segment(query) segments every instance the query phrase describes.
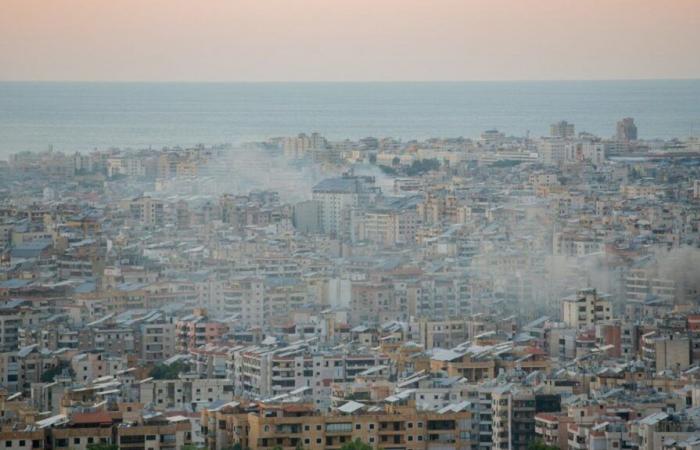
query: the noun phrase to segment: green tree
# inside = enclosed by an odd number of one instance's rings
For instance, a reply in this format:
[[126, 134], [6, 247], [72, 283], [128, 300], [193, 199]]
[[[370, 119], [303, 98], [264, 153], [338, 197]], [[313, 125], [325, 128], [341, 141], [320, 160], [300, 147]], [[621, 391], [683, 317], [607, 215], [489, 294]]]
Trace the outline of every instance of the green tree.
[[116, 173], [110, 177], [110, 180], [114, 181], [123, 180], [129, 177], [126, 174]]
[[527, 448], [529, 450], [558, 450], [558, 447], [545, 444], [542, 440], [537, 440], [530, 443]]
[[381, 171], [386, 174], [393, 175], [397, 174], [397, 170], [395, 168], [383, 165], [380, 165], [378, 166]]
[[159, 380], [166, 379], [177, 379], [180, 373], [189, 370], [189, 365], [185, 363], [181, 362], [176, 362], [169, 365], [163, 364], [159, 364], [153, 367], [149, 373], [149, 376]]
[[510, 160], [506, 159], [504, 160], [499, 160], [493, 163], [491, 167], [500, 168], [504, 168], [516, 166], [521, 164], [522, 161], [516, 160]]
[[434, 159], [428, 159], [414, 160], [410, 166], [406, 170], [406, 174], [410, 176], [416, 175], [420, 175], [430, 171], [439, 169], [440, 163], [438, 159], [432, 158]]
[[347, 443], [342, 446], [340, 450], [374, 450], [372, 446], [363, 442], [359, 439], [354, 440], [354, 441]]
[[55, 377], [61, 374], [65, 368], [73, 376], [74, 374], [68, 362], [64, 361], [60, 361], [57, 365], [49, 369], [42, 373], [41, 377], [41, 381], [45, 383], [49, 383], [54, 381]]
[[88, 444], [87, 446], [87, 450], [119, 450], [119, 449], [118, 445], [114, 444], [99, 443], [95, 444]]

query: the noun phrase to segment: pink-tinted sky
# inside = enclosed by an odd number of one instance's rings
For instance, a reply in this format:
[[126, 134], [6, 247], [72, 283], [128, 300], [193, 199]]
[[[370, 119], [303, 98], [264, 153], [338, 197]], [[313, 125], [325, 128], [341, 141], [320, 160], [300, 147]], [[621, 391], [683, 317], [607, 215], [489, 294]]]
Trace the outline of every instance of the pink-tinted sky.
[[625, 79], [630, 78], [700, 78], [700, 0], [232, 0], [0, 0], [0, 80], [182, 80], [186, 81], [419, 80]]

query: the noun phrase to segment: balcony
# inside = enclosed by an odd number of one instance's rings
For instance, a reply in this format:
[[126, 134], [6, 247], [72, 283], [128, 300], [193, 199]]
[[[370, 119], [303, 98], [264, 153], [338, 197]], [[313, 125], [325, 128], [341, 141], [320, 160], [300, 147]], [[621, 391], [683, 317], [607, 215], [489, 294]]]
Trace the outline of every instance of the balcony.
[[379, 427], [379, 433], [392, 433], [401, 432], [405, 430], [405, 426], [404, 422], [380, 422]]
[[456, 442], [455, 435], [451, 433], [444, 433], [442, 434], [429, 434], [428, 437], [428, 442], [450, 443], [454, 443]]
[[452, 430], [456, 429], [454, 420], [446, 420], [444, 421], [428, 421], [427, 428], [429, 430]]
[[275, 429], [276, 433], [283, 434], [296, 434], [301, 433], [302, 428], [301, 424], [287, 424], [285, 425], [277, 425]]

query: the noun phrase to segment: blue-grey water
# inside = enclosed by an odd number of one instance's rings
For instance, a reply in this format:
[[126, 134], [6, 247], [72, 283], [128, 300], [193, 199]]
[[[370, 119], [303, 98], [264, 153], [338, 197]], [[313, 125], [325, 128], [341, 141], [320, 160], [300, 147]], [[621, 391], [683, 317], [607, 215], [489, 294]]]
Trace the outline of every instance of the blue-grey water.
[[700, 133], [700, 80], [654, 81], [393, 83], [0, 83], [0, 159], [16, 151], [45, 149], [50, 145], [61, 151], [86, 151], [94, 148], [210, 144], [247, 141], [316, 130], [333, 139], [390, 136], [405, 139], [432, 137], [477, 137], [483, 130], [496, 128], [510, 134], [538, 136], [547, 134], [550, 123], [563, 119], [575, 123], [577, 131], [589, 131], [604, 137], [613, 136], [616, 120], [626, 116], [635, 117], [641, 138], [681, 138]]

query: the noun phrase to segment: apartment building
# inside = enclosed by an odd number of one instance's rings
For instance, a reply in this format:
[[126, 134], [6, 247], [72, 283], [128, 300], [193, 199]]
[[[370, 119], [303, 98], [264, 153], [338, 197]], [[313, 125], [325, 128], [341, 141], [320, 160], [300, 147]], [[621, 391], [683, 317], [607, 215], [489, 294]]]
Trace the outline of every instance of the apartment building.
[[307, 303], [308, 293], [306, 284], [300, 278], [286, 277], [266, 277], [264, 284], [265, 288], [263, 304], [263, 313], [268, 323], [275, 320], [287, 322], [293, 313], [300, 310]]
[[264, 323], [264, 295], [265, 289], [263, 280], [259, 278], [243, 278], [245, 279], [228, 280], [223, 282], [221, 289], [221, 300], [219, 308], [212, 310], [217, 314], [232, 315], [236, 315], [240, 323], [244, 326], [252, 327], [256, 326], [261, 327]]
[[128, 368], [127, 357], [127, 353], [115, 354], [106, 354], [101, 351], [91, 351], [75, 355], [71, 360], [71, 368], [75, 374], [75, 379], [82, 383], [89, 383], [96, 379], [110, 375], [114, 375]]
[[176, 341], [175, 346], [177, 352], [185, 352], [203, 345], [215, 343], [229, 330], [229, 326], [225, 323], [213, 320], [208, 317], [206, 309], [196, 308], [194, 313], [183, 317], [175, 323], [175, 337]]
[[546, 372], [551, 366], [551, 360], [542, 352], [526, 347], [514, 346], [512, 342], [507, 342], [491, 345], [473, 345], [468, 342], [449, 350], [435, 348], [430, 353], [430, 371], [434, 373], [442, 371], [446, 372], [448, 376], [456, 376], [463, 377], [472, 382], [478, 382], [493, 379], [502, 371], [506, 372], [516, 369], [525, 372], [541, 371]]
[[148, 196], [144, 196], [131, 200], [128, 205], [128, 209], [131, 219], [145, 227], [152, 228], [163, 225], [165, 216], [165, 206], [163, 202]]
[[652, 262], [645, 260], [638, 263], [636, 267], [630, 269], [625, 279], [625, 292], [627, 300], [641, 302], [655, 298], [666, 304], [672, 305], [675, 301], [676, 297], [676, 282], [659, 274], [658, 269]]
[[5, 301], [0, 301], [0, 351], [14, 351], [18, 350], [19, 342], [20, 329], [39, 325], [42, 319], [47, 317], [47, 314], [40, 309], [32, 306], [31, 302], [21, 299], [10, 299]]
[[50, 448], [48, 444], [44, 430], [16, 430], [8, 426], [3, 426], [0, 430], [0, 440], [3, 444], [3, 448], [10, 450], [25, 450], [29, 449], [36, 450], [42, 450]]
[[528, 389], [505, 385], [492, 390], [492, 448], [497, 449], [525, 450], [534, 438], [535, 430], [535, 394]]
[[232, 381], [227, 379], [183, 377], [179, 379], [165, 380], [156, 380], [152, 379], [142, 380], [139, 384], [140, 402], [156, 410], [161, 411], [173, 410], [178, 411], [198, 411], [201, 406], [206, 406], [217, 401], [231, 401], [233, 397], [234, 386]]
[[688, 368], [691, 363], [691, 342], [688, 336], [677, 334], [661, 335], [654, 331], [642, 335], [641, 339], [642, 355], [642, 359], [651, 367], [656, 371], [669, 370], [683, 370]]
[[468, 340], [468, 330], [467, 321], [458, 319], [438, 321], [434, 320], [423, 319], [418, 321], [417, 325], [420, 341], [424, 349], [443, 348], [453, 348]]
[[401, 305], [397, 304], [393, 286], [380, 280], [375, 279], [364, 281], [353, 281], [351, 285], [350, 316], [351, 323], [356, 324], [377, 324], [392, 320], [401, 320], [405, 315], [402, 309]]
[[117, 175], [123, 175], [128, 177], [141, 178], [146, 176], [146, 167], [142, 158], [122, 156], [116, 156], [107, 159], [106, 163], [107, 165], [107, 176], [111, 178]]
[[323, 233], [333, 236], [338, 236], [349, 233], [349, 227], [350, 209], [362, 206], [366, 206], [376, 194], [373, 177], [361, 177], [347, 175], [337, 178], [330, 178], [322, 181], [312, 188], [312, 199], [318, 202], [320, 207], [321, 228]]
[[566, 160], [567, 150], [572, 144], [560, 138], [551, 138], [547, 139], [543, 139], [538, 145], [539, 161], [546, 165], [558, 165]]
[[359, 375], [366, 371], [377, 367], [388, 366], [389, 359], [386, 355], [370, 353], [325, 353], [315, 352], [305, 344], [297, 344], [291, 346], [276, 348], [254, 347], [237, 350], [233, 356], [235, 391], [238, 396], [255, 399], [264, 399], [292, 393], [310, 397], [318, 410], [327, 410], [330, 406], [331, 384], [335, 382], [351, 382]]
[[122, 449], [178, 450], [191, 442], [191, 425], [189, 421], [178, 418], [169, 418], [157, 413], [140, 413], [101, 409], [89, 411], [59, 414], [32, 423], [23, 430], [0, 430], [3, 447], [13, 450], [38, 449], [68, 449], [87, 450], [94, 445], [115, 445]]
[[613, 318], [611, 301], [605, 297], [598, 294], [595, 289], [580, 290], [573, 296], [564, 298], [561, 302], [562, 308], [562, 320], [570, 327], [575, 329], [588, 328], [594, 326], [597, 322], [609, 321]]
[[176, 331], [175, 324], [171, 321], [161, 321], [156, 323], [150, 322], [142, 324], [140, 328], [141, 338], [141, 359], [145, 362], [156, 363], [167, 359], [174, 355], [175, 351], [175, 343]]
[[359, 240], [366, 240], [382, 247], [391, 247], [397, 245], [410, 245], [414, 243], [416, 234], [421, 222], [417, 210], [417, 206], [422, 200], [422, 196], [412, 196], [395, 199], [386, 200], [379, 206], [366, 210], [361, 219]]
[[295, 311], [302, 309], [309, 302], [309, 294], [307, 285], [304, 280], [296, 276], [274, 275], [276, 276], [259, 277], [255, 276], [234, 278], [223, 280], [207, 280], [197, 284], [201, 306], [206, 306], [208, 311], [212, 314], [222, 318], [235, 317], [237, 324], [243, 327], [261, 327], [275, 320], [282, 321], [287, 321]]
[[552, 137], [566, 139], [575, 137], [575, 125], [564, 120], [553, 123], [550, 126], [550, 136]]
[[571, 418], [565, 414], [549, 413], [537, 413], [535, 416], [535, 436], [545, 444], [557, 448], [564, 450], [568, 450], [568, 424], [574, 422]]
[[472, 427], [472, 415], [465, 404], [454, 404], [436, 411], [420, 411], [411, 406], [369, 408], [357, 402], [348, 402], [331, 413], [321, 414], [314, 412], [314, 405], [298, 404], [257, 404], [244, 406], [235, 402], [215, 411], [202, 411], [202, 427], [207, 437], [206, 448], [219, 450], [227, 446], [238, 444], [252, 450], [301, 447], [313, 450], [336, 448], [358, 439], [364, 443], [379, 448], [397, 448], [416, 450], [441, 448], [470, 449], [473, 444]]
[[137, 352], [140, 346], [139, 343], [140, 336], [137, 330], [127, 327], [111, 327], [106, 326], [102, 327], [96, 327], [89, 330], [88, 337], [92, 339], [93, 349], [107, 353], [122, 354]]
[[420, 293], [417, 299], [416, 310], [416, 316], [436, 320], [450, 320], [456, 317], [464, 316], [470, 313], [470, 303], [471, 295], [469, 289], [469, 283], [466, 277], [462, 277], [455, 275], [427, 275], [423, 277], [420, 283]]
[[0, 353], [0, 383], [9, 393], [25, 392], [29, 392], [31, 388], [31, 384], [40, 382], [44, 373], [48, 372], [58, 365], [58, 359], [57, 355], [50, 351], [44, 349], [40, 349], [36, 343], [22, 348], [16, 351]]

